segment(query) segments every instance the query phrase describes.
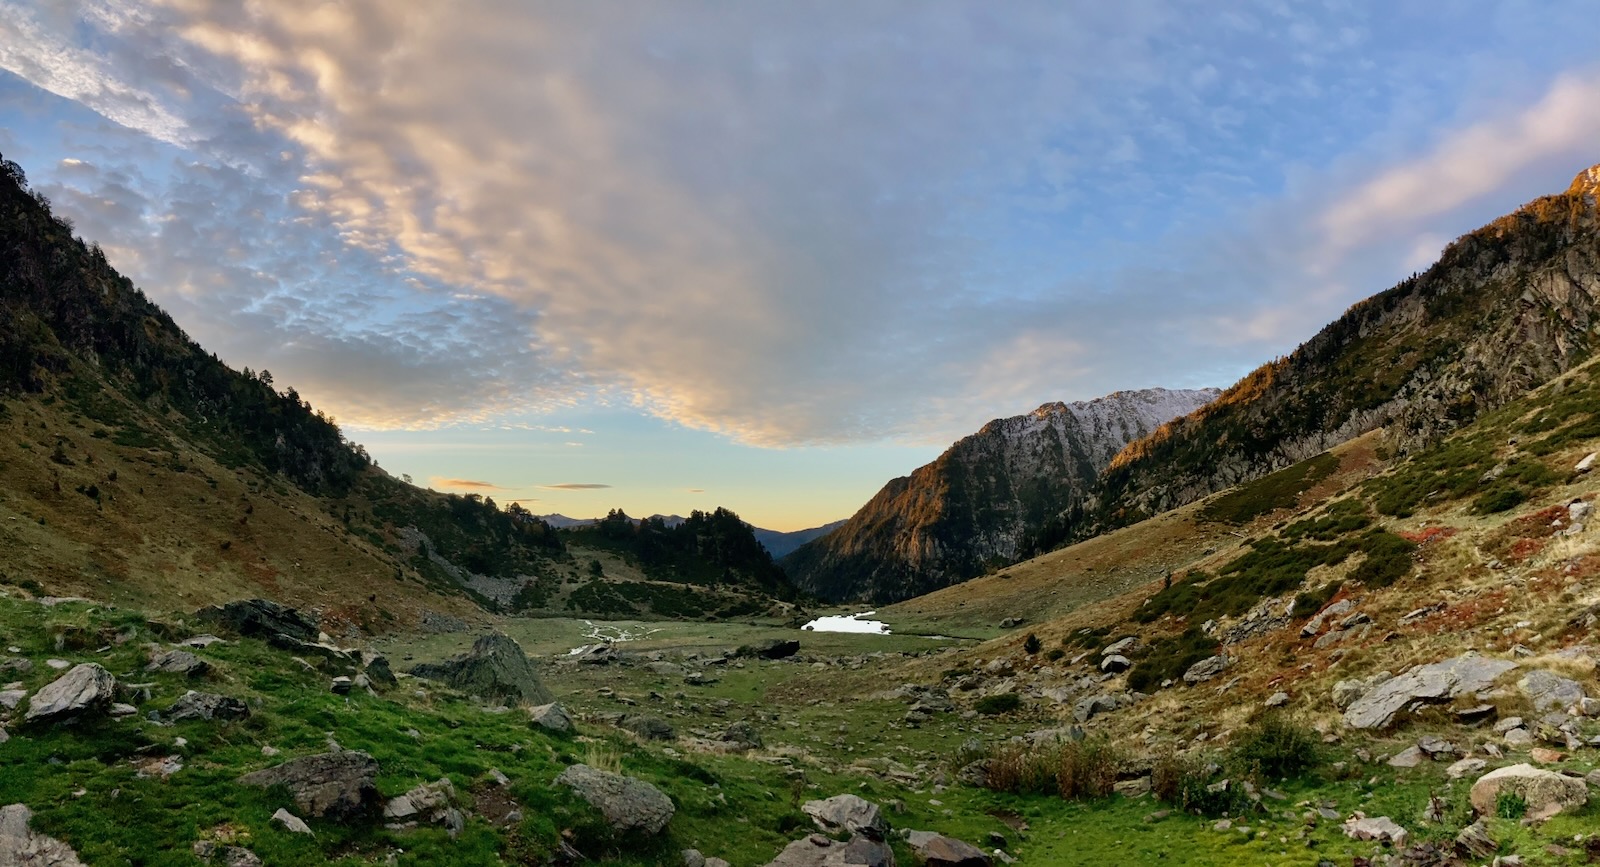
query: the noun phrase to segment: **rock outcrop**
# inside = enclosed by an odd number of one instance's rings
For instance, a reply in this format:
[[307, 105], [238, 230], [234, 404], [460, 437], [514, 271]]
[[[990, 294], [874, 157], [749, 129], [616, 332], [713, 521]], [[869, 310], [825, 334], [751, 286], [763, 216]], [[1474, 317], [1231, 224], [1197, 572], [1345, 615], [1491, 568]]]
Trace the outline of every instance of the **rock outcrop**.
[[907, 841], [919, 864], [929, 867], [988, 867], [993, 860], [980, 849], [963, 841], [932, 832], [912, 831], [907, 834]]
[[318, 636], [317, 624], [294, 608], [264, 599], [248, 599], [205, 608], [195, 612], [195, 617], [202, 622], [213, 624], [236, 635], [261, 639], [273, 643], [282, 637], [297, 642], [315, 642]]
[[1513, 661], [1468, 655], [1420, 666], [1374, 686], [1350, 704], [1344, 715], [1346, 725], [1359, 729], [1379, 729], [1389, 726], [1400, 712], [1416, 701], [1431, 702], [1447, 701], [1461, 695], [1480, 692], [1489, 689], [1498, 677], [1516, 668], [1517, 664]]
[[176, 722], [188, 720], [231, 720], [248, 718], [251, 714], [248, 707], [241, 699], [215, 694], [189, 691], [164, 712], [163, 717], [167, 722]]
[[613, 830], [620, 832], [637, 832], [649, 835], [658, 834], [667, 826], [675, 812], [675, 807], [667, 796], [652, 785], [643, 781], [597, 769], [583, 764], [567, 767], [554, 781], [558, 785], [569, 787], [582, 799], [598, 810]]
[[764, 867], [896, 867], [892, 849], [881, 841], [858, 836], [846, 841], [838, 841], [819, 834], [813, 834], [792, 842], [772, 861]]
[[841, 794], [826, 799], [809, 801], [802, 805], [801, 810], [812, 818], [819, 828], [826, 832], [844, 831], [853, 834], [859, 834], [877, 840], [883, 840], [888, 830], [888, 824], [877, 805], [852, 794]]
[[375, 782], [379, 766], [373, 757], [361, 751], [342, 751], [313, 755], [294, 759], [277, 766], [248, 774], [238, 780], [243, 784], [269, 788], [280, 785], [286, 787], [301, 813], [313, 817], [345, 822], [353, 822], [373, 817], [383, 804]]
[[64, 675], [42, 688], [30, 698], [29, 709], [24, 718], [25, 723], [42, 725], [74, 722], [106, 714], [116, 697], [116, 680], [106, 669], [96, 663], [86, 663], [75, 666]]
[[410, 670], [411, 675], [441, 682], [451, 687], [487, 700], [511, 701], [532, 706], [553, 703], [554, 697], [543, 684], [520, 646], [512, 639], [495, 631], [477, 639], [468, 653], [443, 662], [418, 665]]
[[23, 867], [84, 867], [73, 849], [60, 841], [32, 831], [29, 827], [33, 814], [29, 808], [22, 804], [13, 804], [0, 808], [0, 865]]

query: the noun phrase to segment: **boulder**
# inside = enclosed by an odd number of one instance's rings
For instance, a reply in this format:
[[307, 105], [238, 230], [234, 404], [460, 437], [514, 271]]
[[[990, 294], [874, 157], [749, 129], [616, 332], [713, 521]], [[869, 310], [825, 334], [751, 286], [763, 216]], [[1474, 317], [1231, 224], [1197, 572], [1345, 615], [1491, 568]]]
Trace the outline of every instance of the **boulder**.
[[1461, 759], [1449, 766], [1446, 770], [1447, 776], [1452, 780], [1480, 773], [1487, 767], [1487, 760], [1469, 757]]
[[1130, 660], [1125, 656], [1113, 654], [1105, 657], [1101, 662], [1099, 667], [1102, 672], [1111, 673], [1119, 673], [1128, 670], [1132, 664]]
[[0, 807], [0, 865], [15, 865], [29, 867], [84, 867], [73, 849], [60, 841], [30, 830], [32, 811], [22, 803]]
[[455, 790], [451, 781], [446, 777], [435, 782], [420, 784], [404, 794], [388, 801], [384, 808], [383, 815], [393, 830], [414, 827], [419, 821], [443, 825], [453, 839], [464, 829], [464, 815], [451, 805], [455, 799]]
[[664, 720], [658, 717], [647, 715], [630, 715], [623, 717], [618, 726], [646, 740], [660, 740], [669, 741], [675, 739], [676, 734], [672, 726]]
[[25, 689], [7, 689], [5, 690], [0, 690], [0, 709], [7, 710], [14, 710], [28, 694]]
[[1118, 655], [1124, 655], [1135, 647], [1138, 639], [1134, 636], [1129, 636], [1119, 640], [1104, 648], [1101, 652], [1102, 657]]
[[991, 860], [989, 856], [976, 847], [963, 841], [930, 832], [912, 831], [907, 834], [907, 842], [918, 864], [928, 867], [989, 867]]
[[556, 784], [570, 787], [575, 794], [599, 811], [613, 830], [621, 832], [638, 832], [649, 835], [659, 834], [670, 821], [675, 811], [670, 798], [648, 783], [628, 777], [596, 769], [583, 764], [567, 767], [556, 779]]
[[1584, 688], [1577, 681], [1542, 670], [1536, 670], [1527, 672], [1516, 684], [1532, 703], [1537, 711], [1563, 710], [1580, 704], [1585, 697]]
[[1499, 676], [1517, 667], [1513, 661], [1467, 655], [1417, 667], [1373, 687], [1350, 705], [1343, 716], [1347, 726], [1359, 729], [1376, 729], [1390, 725], [1398, 713], [1415, 701], [1445, 701], [1464, 694], [1475, 693], [1488, 689]]
[[373, 683], [383, 687], [392, 687], [397, 685], [398, 681], [386, 657], [381, 654], [370, 651], [364, 651], [359, 655], [364, 672]]
[[570, 717], [559, 703], [552, 702], [534, 707], [529, 710], [530, 719], [533, 724], [549, 731], [563, 733], [572, 731], [574, 727]]
[[883, 840], [888, 830], [888, 824], [877, 805], [852, 794], [842, 794], [825, 799], [806, 802], [801, 808], [824, 832], [845, 831], [852, 834], [859, 834], [875, 840]]
[[188, 720], [231, 720], [248, 718], [251, 714], [248, 707], [241, 699], [215, 694], [190, 691], [178, 699], [164, 714], [164, 718], [171, 723]]
[[1495, 816], [1497, 798], [1503, 792], [1515, 792], [1527, 802], [1529, 815], [1546, 815], [1548, 811], [1558, 812], [1562, 809], [1581, 806], [1588, 801], [1588, 792], [1584, 781], [1526, 764], [1520, 764], [1497, 769], [1479, 778], [1471, 787], [1470, 802], [1479, 815]]
[[1227, 657], [1219, 655], [1204, 659], [1192, 665], [1183, 675], [1183, 679], [1186, 683], [1193, 684], [1209, 680], [1221, 674], [1230, 665], [1230, 661]]
[[172, 650], [158, 654], [146, 667], [147, 672], [176, 674], [187, 677], [201, 677], [209, 671], [209, 664], [194, 654], [184, 650]]
[[291, 760], [275, 767], [247, 774], [238, 780], [242, 784], [268, 788], [281, 785], [286, 787], [300, 811], [310, 816], [347, 822], [369, 817], [381, 808], [381, 798], [375, 783], [379, 765], [369, 754], [358, 751], [341, 751], [314, 755]]
[[1464, 858], [1475, 859], [1489, 859], [1499, 850], [1499, 844], [1489, 834], [1482, 818], [1462, 829], [1454, 841], [1457, 854]]
[[1331, 692], [1331, 698], [1335, 707], [1341, 711], [1345, 710], [1368, 691], [1369, 685], [1362, 680], [1346, 679], [1335, 683]]
[[736, 656], [770, 659], [780, 659], [793, 656], [800, 651], [800, 642], [796, 639], [770, 639], [739, 647], [736, 652]]
[[813, 834], [790, 843], [767, 867], [896, 867], [892, 850], [884, 842], [859, 836], [847, 841], [836, 841], [820, 834]]
[[105, 668], [92, 662], [74, 666], [64, 675], [42, 688], [30, 698], [24, 721], [30, 724], [46, 724], [72, 722], [104, 714], [108, 711], [116, 696], [116, 680]]
[[418, 665], [410, 670], [412, 675], [442, 682], [453, 688], [485, 699], [506, 700], [535, 705], [547, 704], [555, 700], [537, 676], [532, 665], [518, 644], [507, 636], [494, 632], [477, 639], [468, 653], [443, 662]]
[[764, 745], [763, 739], [758, 729], [751, 723], [744, 721], [738, 721], [729, 725], [727, 729], [721, 734], [720, 741], [746, 749], [761, 749]]
[[1408, 832], [1388, 817], [1377, 817], [1369, 818], [1357, 813], [1343, 824], [1342, 829], [1348, 838], [1365, 841], [1369, 840], [1392, 843], [1397, 849], [1404, 846]]
[[1082, 698], [1074, 704], [1074, 719], [1080, 723], [1086, 722], [1098, 714], [1114, 711], [1121, 705], [1115, 696], [1101, 694]]
[[280, 824], [287, 830], [292, 833], [308, 835], [312, 835], [312, 831], [303, 820], [281, 807], [272, 815], [271, 820]]
[[300, 642], [315, 643], [319, 635], [317, 624], [295, 609], [265, 599], [250, 599], [231, 602], [218, 606], [212, 606], [197, 611], [194, 617], [203, 622], [214, 624], [240, 636], [258, 638], [275, 644], [280, 637]]

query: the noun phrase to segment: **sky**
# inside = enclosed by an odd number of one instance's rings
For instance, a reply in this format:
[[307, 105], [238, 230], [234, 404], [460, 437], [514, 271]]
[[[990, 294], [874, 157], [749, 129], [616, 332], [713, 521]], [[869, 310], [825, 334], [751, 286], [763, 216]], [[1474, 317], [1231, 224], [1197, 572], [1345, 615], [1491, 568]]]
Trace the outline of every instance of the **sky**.
[[848, 516], [890, 478], [905, 474], [991, 419], [1129, 388], [1221, 386], [1294, 347], [1353, 303], [1428, 265], [1447, 242], [1538, 195], [1559, 191], [1600, 156], [1600, 77], [1589, 1], [1261, 0], [734, 2], [275, 0], [0, 0], [0, 151], [198, 342], [238, 368], [265, 369], [331, 415], [390, 472], [438, 489], [519, 501], [535, 512], [589, 517], [619, 506], [635, 516], [728, 506], [759, 527], [795, 530]]

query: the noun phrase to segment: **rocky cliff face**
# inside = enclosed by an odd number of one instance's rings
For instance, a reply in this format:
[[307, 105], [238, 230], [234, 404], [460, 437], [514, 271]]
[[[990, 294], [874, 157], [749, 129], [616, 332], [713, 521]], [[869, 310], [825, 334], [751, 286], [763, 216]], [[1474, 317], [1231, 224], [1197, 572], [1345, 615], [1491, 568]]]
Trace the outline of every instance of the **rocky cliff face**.
[[1542, 198], [1452, 243], [1429, 270], [1358, 304], [1286, 358], [1265, 365], [1229, 389], [1217, 401], [1128, 446], [1114, 461], [1085, 510], [1067, 517], [1061, 540], [1080, 538], [1175, 507], [1292, 464], [1381, 426], [1390, 450], [1402, 455], [1525, 393], [1586, 358], [1593, 349], [1600, 306], [1600, 166], [1582, 171], [1566, 193]]
[[994, 421], [952, 446], [937, 460], [891, 482], [839, 529], [798, 549], [783, 562], [790, 576], [801, 588], [828, 599], [864, 599], [879, 602], [903, 599], [971, 578], [992, 562], [1009, 562], [1019, 555], [1025, 537], [1069, 504], [1088, 487], [1123, 446], [1215, 398], [1219, 391], [1150, 389], [1117, 393], [1089, 402], [1047, 404], [1025, 415]]

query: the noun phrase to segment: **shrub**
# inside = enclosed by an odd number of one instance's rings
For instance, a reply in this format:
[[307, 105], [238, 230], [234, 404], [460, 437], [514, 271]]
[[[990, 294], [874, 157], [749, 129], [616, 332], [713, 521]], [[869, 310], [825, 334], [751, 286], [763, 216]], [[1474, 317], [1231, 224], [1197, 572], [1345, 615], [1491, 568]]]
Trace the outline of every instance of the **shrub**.
[[1219, 646], [1217, 641], [1204, 633], [1197, 624], [1179, 635], [1160, 638], [1149, 643], [1128, 674], [1127, 681], [1129, 688], [1141, 692], [1149, 692], [1159, 687], [1166, 680], [1179, 678], [1192, 665], [1214, 654]]
[[1121, 751], [1102, 738], [1062, 745], [1057, 773], [1057, 782], [1060, 795], [1066, 799], [1104, 798], [1112, 794], [1123, 759]]
[[1520, 794], [1514, 791], [1503, 790], [1498, 793], [1496, 798], [1495, 813], [1499, 818], [1510, 820], [1520, 820], [1526, 815], [1528, 808], [1527, 800]]
[[1239, 766], [1273, 779], [1297, 778], [1319, 766], [1322, 761], [1320, 738], [1314, 732], [1289, 720], [1281, 714], [1270, 714], [1245, 730], [1236, 737], [1231, 753], [1232, 760]]
[[987, 787], [993, 790], [1017, 794], [1053, 795], [1072, 800], [1108, 797], [1112, 792], [1124, 760], [1123, 752], [1105, 739], [1076, 742], [1069, 741], [1040, 744], [1007, 744], [996, 749], [987, 759]]
[[1365, 560], [1350, 573], [1351, 580], [1358, 581], [1370, 588], [1388, 587], [1411, 572], [1416, 544], [1386, 530], [1374, 529], [1365, 534], [1359, 542], [1359, 546], [1366, 554]]
[[1021, 705], [1021, 697], [1015, 693], [1004, 693], [997, 695], [987, 696], [978, 700], [975, 705], [975, 709], [982, 715], [998, 715], [1013, 712], [1019, 709]]
[[1037, 655], [1043, 646], [1040, 640], [1035, 633], [1029, 633], [1024, 640], [1023, 647], [1024, 652], [1030, 655]]
[[1065, 656], [1065, 651], [1060, 648], [1053, 648], [1045, 654], [1046, 660], [1053, 662], [1060, 660]]

